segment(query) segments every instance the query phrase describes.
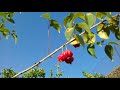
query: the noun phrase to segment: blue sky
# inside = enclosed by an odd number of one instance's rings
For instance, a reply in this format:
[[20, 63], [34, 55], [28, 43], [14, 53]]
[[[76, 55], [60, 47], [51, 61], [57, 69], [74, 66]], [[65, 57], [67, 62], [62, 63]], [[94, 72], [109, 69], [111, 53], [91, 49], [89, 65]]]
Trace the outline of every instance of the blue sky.
[[[40, 17], [40, 15], [45, 13], [47, 12], [23, 12], [20, 14], [21, 13], [16, 13], [14, 17], [15, 23], [15, 25], [14, 25], [10, 23], [6, 23], [6, 28], [7, 26], [10, 30], [14, 30], [17, 32], [18, 38], [18, 42], [19, 43], [15, 44], [13, 39], [11, 35], [7, 41], [5, 38], [0, 41], [0, 71], [4, 68], [10, 68], [10, 67], [17, 72], [19, 72], [29, 67], [43, 58], [48, 54], [48, 33], [47, 29], [48, 27], [48, 22], [47, 20]], [[88, 54], [85, 47], [84, 49], [82, 46], [79, 48], [74, 48], [73, 46], [69, 45], [66, 47], [73, 52], [75, 60], [74, 61], [71, 65], [64, 63], [60, 63], [60, 71], [63, 70], [64, 70], [63, 76], [61, 77], [66, 78], [66, 77], [75, 78], [84, 78], [84, 77], [81, 72], [84, 71], [91, 73], [92, 72], [97, 72], [102, 74], [105, 75], [111, 72], [114, 68], [120, 64], [119, 58], [115, 51], [114, 58], [114, 62], [111, 62], [104, 52], [104, 48], [96, 46], [96, 50], [95, 51], [98, 58], [96, 59], [95, 59]], [[69, 12], [50, 12], [51, 16], [51, 18], [56, 19], [62, 26], [60, 35], [55, 29], [51, 28], [50, 29], [50, 34], [51, 36], [50, 43], [51, 49], [50, 47], [50, 52], [52, 52], [63, 44], [67, 41], [64, 34], [65, 30], [65, 29], [63, 26], [63, 18], [69, 14]], [[52, 58], [49, 58], [41, 64], [40, 63], [39, 67], [44, 69], [46, 73], [46, 77], [50, 78], [49, 77], [49, 71], [52, 69], [54, 73], [56, 73], [56, 69], [55, 65], [57, 64], [57, 56], [63, 51], [61, 50], [54, 54]], [[110, 40], [115, 41], [117, 41], [113, 35], [111, 34]], [[118, 51], [120, 50], [120, 47], [117, 47]], [[95, 31], [95, 29], [91, 29], [94, 31]], [[112, 13], [115, 14], [117, 13]]]

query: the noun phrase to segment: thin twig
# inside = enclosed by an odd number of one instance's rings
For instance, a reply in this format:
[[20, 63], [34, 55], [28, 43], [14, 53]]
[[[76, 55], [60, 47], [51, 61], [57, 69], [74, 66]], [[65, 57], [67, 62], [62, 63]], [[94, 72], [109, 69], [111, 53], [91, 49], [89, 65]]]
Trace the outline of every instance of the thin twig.
[[50, 26], [48, 26], [48, 56], [50, 53]]
[[118, 51], [114, 45], [114, 48], [117, 53], [120, 59], [120, 55]]
[[[48, 55], [44, 58], [39, 61], [30, 67], [18, 73], [11, 78], [14, 78], [30, 70], [36, 66], [37, 66], [47, 59], [48, 58], [50, 57], [57, 52], [67, 45], [74, 41], [75, 40], [77, 39], [74, 38], [72, 39], [61, 46]], [[103, 20], [98, 23], [94, 25], [89, 29], [91, 29], [106, 21], [107, 20]], [[81, 35], [85, 33], [85, 31], [79, 34], [80, 35]], [[114, 15], [116, 16], [120, 16], [120, 14], [116, 14], [118, 15]]]

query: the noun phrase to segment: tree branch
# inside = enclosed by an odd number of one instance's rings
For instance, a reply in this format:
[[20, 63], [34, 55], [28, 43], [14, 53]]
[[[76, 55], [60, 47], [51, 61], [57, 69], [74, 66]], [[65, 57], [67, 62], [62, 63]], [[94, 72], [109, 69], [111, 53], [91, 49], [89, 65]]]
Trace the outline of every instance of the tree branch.
[[[48, 55], [44, 58], [36, 63], [30, 67], [18, 73], [11, 78], [14, 78], [30, 70], [36, 66], [37, 66], [47, 59], [48, 58], [50, 57], [57, 52], [67, 45], [74, 41], [76, 39], [74, 38], [72, 39], [61, 46]], [[89, 29], [91, 29], [106, 21], [108, 20], [103, 20], [98, 23], [94, 25]], [[79, 34], [80, 35], [81, 35], [85, 33], [85, 31]], [[114, 15], [116, 16], [120, 16], [120, 14], [116, 14], [118, 15]]]

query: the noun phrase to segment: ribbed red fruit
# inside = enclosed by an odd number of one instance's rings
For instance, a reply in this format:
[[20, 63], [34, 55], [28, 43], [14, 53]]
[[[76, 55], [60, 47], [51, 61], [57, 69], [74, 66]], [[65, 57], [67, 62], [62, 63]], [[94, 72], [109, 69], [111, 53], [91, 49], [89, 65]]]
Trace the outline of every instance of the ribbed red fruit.
[[74, 59], [74, 57], [67, 57], [69, 58], [65, 59], [65, 62], [68, 64], [72, 64], [72, 63]]
[[68, 50], [67, 50], [63, 52], [63, 54], [65, 58], [72, 57], [73, 55], [72, 51]]
[[67, 53], [65, 50], [62, 54], [64, 55], [65, 59], [67, 59], [68, 58]]
[[62, 54], [61, 53], [58, 57], [58, 61], [61, 62], [65, 61], [65, 56]]
[[67, 64], [71, 64], [72, 63], [74, 59], [72, 51], [68, 50], [65, 51], [61, 54], [58, 56], [58, 61], [61, 62], [65, 61]]

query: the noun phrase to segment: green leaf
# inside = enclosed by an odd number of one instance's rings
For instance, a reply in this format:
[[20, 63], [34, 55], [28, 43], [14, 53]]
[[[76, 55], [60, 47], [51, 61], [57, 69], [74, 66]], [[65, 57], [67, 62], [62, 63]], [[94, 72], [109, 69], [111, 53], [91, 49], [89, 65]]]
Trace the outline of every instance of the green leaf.
[[[119, 30], [119, 17], [115, 16], [113, 17], [114, 20], [110, 20], [110, 21], [108, 21], [108, 27], [113, 34], [115, 34], [116, 38], [119, 39], [119, 35], [118, 32], [120, 32], [120, 30]], [[118, 35], [117, 35], [118, 34]], [[118, 37], [117, 37], [118, 36]]]
[[78, 34], [76, 34], [75, 33], [74, 38], [79, 41], [82, 46], [84, 47], [85, 45], [83, 38]]
[[74, 19], [79, 18], [83, 20], [85, 20], [85, 16], [83, 12], [76, 12], [74, 16]]
[[102, 46], [104, 42], [104, 40], [101, 41], [96, 43], [97, 45]]
[[13, 30], [11, 35], [13, 36], [15, 43], [17, 43], [17, 35], [16, 35], [14, 30]]
[[75, 19], [78, 18], [83, 19], [81, 20], [85, 20], [85, 16], [84, 13], [80, 12], [76, 12], [75, 14], [71, 13], [66, 17], [64, 19], [64, 27], [69, 26], [67, 27], [72, 27], [72, 23], [73, 24]]
[[120, 46], [120, 42], [108, 42], [108, 45], [112, 44], [116, 44], [116, 45]]
[[7, 18], [8, 21], [14, 24], [15, 23], [13, 19], [11, 18], [9, 18], [11, 19]]
[[82, 28], [78, 26], [80, 25], [76, 24], [75, 27], [76, 30], [80, 33], [82, 33]]
[[64, 17], [64, 23], [63, 21], [64, 27], [65, 29], [69, 20], [69, 16], [68, 15], [65, 19]]
[[100, 46], [102, 46], [102, 43], [100, 42], [95, 43]]
[[106, 17], [106, 20], [113, 20], [113, 17], [111, 16], [111, 12], [98, 12], [97, 11], [96, 16], [99, 20], [101, 20], [104, 18], [102, 17]]
[[68, 27], [72, 27], [71, 26], [73, 22], [73, 19], [74, 15], [75, 14], [71, 13], [66, 17], [65, 17], [63, 22], [64, 26], [64, 29], [68, 24]]
[[116, 39], [120, 40], [120, 27], [118, 32], [117, 30], [115, 33], [115, 35]]
[[15, 13], [16, 12], [9, 12], [8, 17], [12, 18]]
[[104, 24], [99, 24], [97, 28], [98, 32], [99, 31], [103, 28]]
[[82, 72], [85, 77], [90, 78], [95, 78], [95, 76], [93, 76], [93, 75], [83, 71], [84, 72]]
[[114, 25], [113, 27], [113, 25], [108, 23], [108, 29], [114, 34], [116, 30], [114, 29], [116, 29]]
[[89, 54], [95, 58], [97, 58], [95, 54], [95, 48], [94, 44], [90, 44], [87, 46], [87, 50]]
[[3, 23], [0, 23], [0, 29], [3, 25]]
[[113, 30], [111, 30], [115, 32], [118, 28], [119, 30], [119, 17], [115, 16], [114, 15], [113, 20], [109, 20], [108, 23], [109, 26], [113, 26], [112, 27]]
[[96, 19], [95, 20], [95, 16], [91, 13], [87, 13], [86, 16], [86, 20], [89, 27], [89, 28], [94, 24]]
[[96, 12], [96, 17], [100, 20], [102, 20], [104, 16], [104, 14], [100, 12]]
[[44, 14], [42, 14], [41, 17], [45, 18], [49, 20], [50, 20], [50, 14], [48, 13]]
[[0, 29], [5, 28], [5, 27], [4, 23], [1, 23], [0, 25]]
[[74, 29], [73, 27], [71, 28], [67, 28], [65, 32], [66, 39], [69, 41], [73, 33]]
[[6, 28], [0, 28], [0, 33], [1, 31], [3, 35], [7, 40], [8, 38], [8, 37], [10, 34], [10, 30]]
[[91, 33], [89, 26], [84, 22], [81, 22], [79, 25], [79, 27], [83, 28], [85, 30], [89, 33]]
[[9, 32], [10, 34], [10, 30], [6, 28], [0, 28], [0, 31], [3, 32]]
[[101, 25], [98, 25], [97, 29], [97, 33], [99, 37], [105, 39], [109, 39], [110, 30], [109, 29], [107, 26], [108, 25], [103, 24], [99, 24]]
[[106, 14], [106, 20], [112, 20], [113, 22], [113, 19], [111, 15], [111, 12], [100, 12], [103, 13], [105, 16]]
[[7, 13], [5, 12], [0, 12], [0, 16], [6, 17], [7, 15]]
[[50, 20], [50, 26], [52, 26], [54, 28], [60, 33], [60, 31], [61, 25], [55, 20]]
[[53, 72], [54, 71], [50, 70], [50, 78], [54, 77], [53, 76]]
[[112, 46], [110, 45], [106, 45], [105, 48], [105, 52], [108, 57], [113, 61], [113, 56], [114, 50]]
[[7, 21], [7, 18], [3, 17], [2, 20], [3, 23]]
[[88, 44], [95, 43], [96, 39], [96, 35], [92, 32], [91, 34], [87, 33], [84, 33], [84, 41]]

